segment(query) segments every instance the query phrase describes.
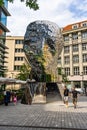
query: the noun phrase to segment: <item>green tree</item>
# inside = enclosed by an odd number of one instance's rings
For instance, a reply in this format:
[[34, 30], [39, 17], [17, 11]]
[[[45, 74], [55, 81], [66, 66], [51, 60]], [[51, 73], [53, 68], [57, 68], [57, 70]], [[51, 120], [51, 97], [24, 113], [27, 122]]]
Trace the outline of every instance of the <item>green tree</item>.
[[61, 75], [62, 77], [62, 82], [66, 82], [64, 83], [69, 82], [68, 78], [67, 78], [66, 74], [63, 74], [65, 73], [61, 70], [64, 69], [60, 67], [59, 69], [58, 67], [58, 75]]
[[[37, 0], [25, 0], [27, 1], [23, 0], [19, 0], [22, 2], [25, 2], [26, 7], [29, 7], [30, 9], [37, 10], [39, 9], [39, 4], [38, 6]], [[0, 0], [0, 6], [3, 6], [4, 2], [4, 0]], [[13, 0], [8, 0], [8, 1], [13, 3], [15, 1]]]
[[29, 75], [31, 70], [31, 66], [29, 65], [23, 64], [20, 69], [20, 71], [18, 75], [17, 74], [16, 79], [25, 80], [29, 78]]

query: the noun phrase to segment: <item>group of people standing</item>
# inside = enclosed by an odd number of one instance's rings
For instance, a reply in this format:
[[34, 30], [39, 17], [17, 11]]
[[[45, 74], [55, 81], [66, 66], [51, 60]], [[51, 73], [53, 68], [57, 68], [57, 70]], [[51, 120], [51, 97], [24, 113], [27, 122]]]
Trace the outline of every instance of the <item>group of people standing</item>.
[[5, 106], [8, 106], [8, 103], [13, 102], [15, 106], [17, 102], [17, 97], [16, 93], [8, 91], [4, 91], [4, 102]]
[[66, 106], [67, 108], [68, 106], [69, 95], [70, 96], [71, 96], [74, 107], [75, 109], [77, 105], [78, 92], [75, 90], [75, 87], [73, 87], [71, 92], [69, 92], [69, 90], [65, 85], [64, 90], [64, 94], [63, 92], [64, 96], [64, 103]]

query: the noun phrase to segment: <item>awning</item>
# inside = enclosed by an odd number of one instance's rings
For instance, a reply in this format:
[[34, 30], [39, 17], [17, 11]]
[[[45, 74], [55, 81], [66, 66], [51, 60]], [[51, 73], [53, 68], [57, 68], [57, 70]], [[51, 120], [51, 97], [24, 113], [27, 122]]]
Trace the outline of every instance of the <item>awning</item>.
[[26, 84], [26, 81], [19, 80], [12, 78], [8, 78], [0, 77], [0, 84]]

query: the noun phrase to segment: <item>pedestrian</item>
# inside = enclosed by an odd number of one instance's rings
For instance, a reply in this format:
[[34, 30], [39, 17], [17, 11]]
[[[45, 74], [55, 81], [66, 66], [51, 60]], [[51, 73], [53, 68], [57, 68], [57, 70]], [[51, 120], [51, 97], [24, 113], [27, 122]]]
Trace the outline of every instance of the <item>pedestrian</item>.
[[5, 97], [6, 94], [6, 90], [5, 89], [3, 93]]
[[74, 106], [75, 109], [77, 105], [77, 103], [78, 91], [75, 90], [75, 87], [73, 87], [72, 94], [72, 98]]
[[7, 90], [4, 94], [4, 100], [5, 106], [8, 106], [8, 100], [9, 102], [7, 92]]
[[66, 106], [67, 108], [68, 106], [68, 101], [69, 91], [67, 87], [65, 85], [64, 90], [64, 103]]
[[18, 95], [14, 94], [13, 99], [14, 105], [16, 105], [17, 101], [17, 96]]
[[10, 103], [10, 100], [11, 94], [9, 90], [7, 91], [8, 103]]

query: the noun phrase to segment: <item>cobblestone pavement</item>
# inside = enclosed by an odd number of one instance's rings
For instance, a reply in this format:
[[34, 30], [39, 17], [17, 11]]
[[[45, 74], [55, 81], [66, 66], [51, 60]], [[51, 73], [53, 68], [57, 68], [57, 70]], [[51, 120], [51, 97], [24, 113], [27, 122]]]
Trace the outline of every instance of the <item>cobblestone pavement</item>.
[[79, 99], [78, 104], [76, 109], [74, 109], [73, 105], [70, 99], [69, 103], [69, 107], [67, 109], [64, 105], [62, 101], [58, 101], [52, 102], [45, 104], [38, 104], [26, 105], [19, 103], [16, 104], [18, 105], [15, 105], [11, 103], [8, 106], [0, 105], [0, 130], [74, 130], [78, 129], [79, 130], [83, 130], [83, 129], [87, 130], [87, 97], [85, 96], [80, 96]]

